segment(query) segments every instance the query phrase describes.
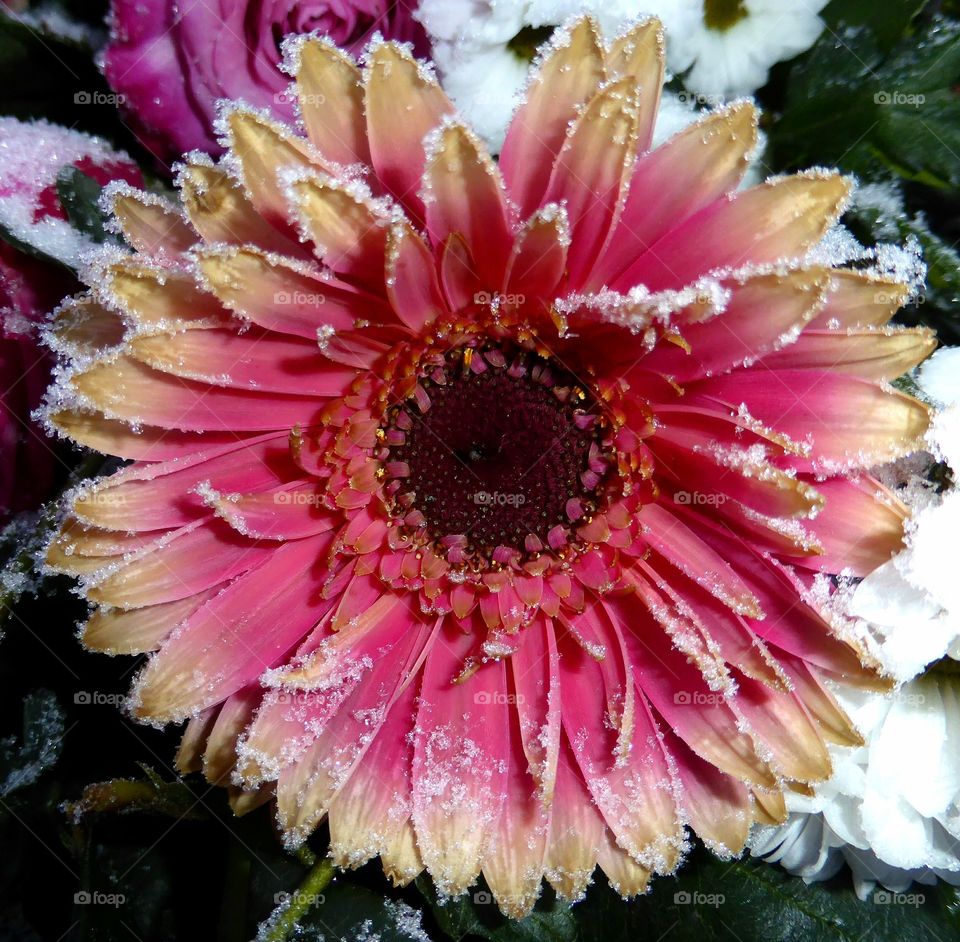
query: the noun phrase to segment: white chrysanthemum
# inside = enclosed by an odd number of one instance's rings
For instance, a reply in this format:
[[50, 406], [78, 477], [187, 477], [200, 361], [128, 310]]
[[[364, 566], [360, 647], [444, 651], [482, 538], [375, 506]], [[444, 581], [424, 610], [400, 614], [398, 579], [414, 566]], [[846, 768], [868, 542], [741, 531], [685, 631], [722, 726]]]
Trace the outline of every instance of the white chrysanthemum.
[[824, 25], [818, 14], [827, 0], [677, 0], [649, 0], [645, 7], [663, 21], [667, 35], [667, 59], [669, 67], [677, 73], [685, 73], [683, 79], [687, 88], [704, 96], [723, 98], [750, 94], [766, 83], [770, 67], [777, 62], [789, 59], [808, 49], [818, 38]]
[[604, 5], [592, 0], [423, 0], [416, 15], [431, 36], [433, 56], [443, 78], [444, 87], [458, 108], [494, 151], [499, 150], [508, 123], [528, 75], [530, 58], [539, 42], [547, 38], [546, 31], [579, 13], [590, 13], [606, 35], [613, 36], [642, 12], [628, 0], [612, 0]]
[[[591, 13], [606, 38], [613, 37], [640, 16], [668, 14], [678, 17], [681, 5], [650, 0], [644, 4], [621, 0], [601, 3], [597, 0], [422, 0], [417, 16], [431, 35], [434, 59], [442, 74], [444, 87], [456, 105], [494, 152], [499, 151], [509, 121], [528, 76], [529, 60], [537, 44], [547, 38], [547, 31], [578, 13]], [[706, 98], [700, 93], [664, 91], [655, 128], [654, 147], [696, 120], [703, 114], [695, 105], [718, 104], [720, 99]], [[766, 174], [757, 171], [748, 177], [751, 183], [759, 182]], [[667, 35], [668, 58], [673, 40]]]
[[[848, 863], [859, 895], [864, 899], [878, 883], [895, 892], [903, 892], [912, 882], [931, 883], [938, 877], [960, 886], [960, 665], [960, 594], [952, 546], [960, 525], [960, 490], [952, 488], [939, 495], [917, 483], [911, 496], [918, 509], [910, 527], [906, 549], [861, 582], [846, 598], [846, 614], [861, 621], [863, 630], [876, 644], [876, 653], [901, 685], [889, 697], [840, 687], [835, 691], [867, 742], [857, 750], [831, 748], [835, 774], [811, 796], [787, 793], [790, 818], [783, 827], [759, 829], [751, 841], [751, 851], [809, 880], [827, 879]], [[936, 458], [947, 461], [955, 476], [960, 470], [960, 347], [939, 350], [918, 373], [919, 388], [939, 409], [930, 434], [930, 448]]]

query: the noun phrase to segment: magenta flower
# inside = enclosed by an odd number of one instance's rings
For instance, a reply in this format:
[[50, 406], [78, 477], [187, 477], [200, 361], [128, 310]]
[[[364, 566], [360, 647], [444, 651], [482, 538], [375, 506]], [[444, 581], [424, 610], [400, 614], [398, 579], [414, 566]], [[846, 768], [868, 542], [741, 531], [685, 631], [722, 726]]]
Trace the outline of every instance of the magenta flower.
[[391, 878], [406, 883], [426, 868], [444, 894], [460, 894], [482, 874], [505, 913], [528, 913], [546, 879], [566, 898], [580, 897], [598, 865], [623, 894], [641, 893], [652, 874], [673, 872], [688, 846], [687, 828], [726, 855], [741, 851], [751, 822], [782, 820], [785, 788], [806, 788], [831, 774], [826, 742], [858, 743], [858, 734], [828, 689], [831, 679], [883, 686], [856, 639], [831, 622], [811, 584], [818, 573], [868, 573], [899, 548], [906, 509], [868, 470], [919, 447], [928, 423], [927, 408], [887, 383], [924, 358], [934, 342], [929, 332], [886, 326], [907, 289], [869, 273], [810, 261], [808, 252], [840, 217], [851, 183], [822, 169], [737, 190], [756, 142], [757, 112], [746, 101], [718, 110], [650, 152], [663, 64], [659, 24], [646, 22], [605, 48], [588, 20], [577, 21], [551, 46], [510, 126], [498, 165], [456, 114], [430, 69], [393, 42], [372, 43], [363, 69], [329, 42], [301, 42], [294, 60], [306, 137], [241, 104], [223, 113], [225, 160], [190, 157], [178, 177], [184, 212], [128, 191], [116, 199], [117, 220], [136, 254], [103, 259], [89, 294], [64, 308], [57, 341], [70, 359], [51, 398], [50, 421], [65, 436], [133, 463], [77, 490], [46, 558], [54, 569], [77, 576], [94, 609], [82, 633], [86, 646], [114, 654], [153, 653], [133, 687], [130, 711], [149, 724], [188, 721], [178, 765], [229, 787], [238, 813], [271, 799], [290, 846], [327, 821], [335, 863], [355, 867], [378, 855]]
[[281, 70], [280, 42], [287, 35], [314, 32], [328, 37], [349, 51], [359, 51], [375, 32], [402, 42], [412, 42], [419, 55], [428, 51], [426, 34], [412, 15], [415, 4], [398, 0], [211, 0], [112, 0], [111, 39], [104, 60], [106, 78], [121, 96], [146, 143], [161, 157], [174, 157], [192, 149], [220, 152], [213, 130], [216, 102], [221, 98], [239, 99], [253, 106], [270, 108], [286, 120], [293, 117], [293, 104], [286, 92], [290, 79]]

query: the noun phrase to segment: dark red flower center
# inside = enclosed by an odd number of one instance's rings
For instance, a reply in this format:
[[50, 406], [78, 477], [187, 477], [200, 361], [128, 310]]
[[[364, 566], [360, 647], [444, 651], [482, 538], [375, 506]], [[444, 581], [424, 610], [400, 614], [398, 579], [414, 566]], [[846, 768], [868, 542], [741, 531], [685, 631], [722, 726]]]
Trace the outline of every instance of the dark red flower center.
[[595, 510], [610, 461], [601, 444], [602, 421], [596, 401], [585, 384], [555, 361], [519, 349], [500, 346], [461, 348], [423, 376], [414, 395], [393, 411], [383, 433], [389, 450], [384, 465], [394, 515], [425, 531], [445, 548], [458, 547], [467, 558], [495, 558], [498, 548], [528, 554], [565, 545], [568, 528]]

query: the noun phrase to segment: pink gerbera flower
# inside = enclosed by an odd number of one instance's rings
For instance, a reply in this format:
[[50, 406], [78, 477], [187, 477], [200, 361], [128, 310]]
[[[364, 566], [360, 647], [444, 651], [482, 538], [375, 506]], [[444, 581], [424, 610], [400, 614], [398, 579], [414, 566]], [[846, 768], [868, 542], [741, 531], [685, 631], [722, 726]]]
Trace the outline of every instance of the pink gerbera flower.
[[115, 216], [135, 254], [105, 258], [90, 275], [91, 292], [60, 310], [54, 343], [72, 358], [51, 398], [50, 421], [66, 436], [133, 464], [77, 490], [48, 558], [54, 569], [78, 575], [95, 610], [82, 632], [86, 646], [111, 653], [154, 652], [131, 692], [132, 714], [156, 725], [189, 720], [178, 763], [229, 786], [238, 812], [275, 797], [279, 823], [292, 846], [328, 820], [334, 862], [354, 867], [379, 854], [390, 877], [404, 883], [426, 868], [443, 893], [458, 894], [482, 875], [505, 912], [519, 917], [533, 906], [544, 877], [567, 899], [581, 895], [597, 864], [624, 895], [679, 865], [689, 827], [718, 852], [737, 853], [752, 822], [782, 819], [784, 787], [804, 788], [830, 774], [825, 742], [859, 741], [824, 680], [883, 684], [852, 641], [819, 611], [812, 589], [815, 573], [868, 573], [900, 546], [904, 507], [864, 469], [914, 450], [928, 424], [925, 407], [885, 384], [924, 358], [934, 343], [929, 333], [885, 326], [907, 290], [873, 275], [808, 262], [808, 252], [840, 215], [850, 184], [833, 172], [806, 172], [735, 192], [755, 142], [756, 112], [747, 101], [725, 107], [648, 153], [663, 67], [659, 24], [648, 20], [604, 49], [589, 19], [563, 30], [538, 65], [496, 164], [456, 115], [428, 68], [395, 43], [373, 42], [361, 68], [332, 44], [311, 39], [292, 48], [306, 138], [241, 105], [223, 111], [224, 161], [188, 157], [178, 176], [185, 214], [126, 188], [115, 191]]

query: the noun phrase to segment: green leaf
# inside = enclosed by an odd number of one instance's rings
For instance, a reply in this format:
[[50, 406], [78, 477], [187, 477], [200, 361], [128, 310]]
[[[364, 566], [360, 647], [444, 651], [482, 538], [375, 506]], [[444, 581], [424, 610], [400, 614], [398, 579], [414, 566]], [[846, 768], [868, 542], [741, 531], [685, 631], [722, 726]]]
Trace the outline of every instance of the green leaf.
[[866, 26], [870, 28], [883, 48], [889, 48], [902, 38], [912, 21], [926, 4], [926, 0], [894, 0], [894, 2], [877, 2], [877, 0], [832, 0], [821, 14], [829, 31], [838, 31], [847, 26]]
[[58, 173], [57, 180], [58, 197], [71, 225], [98, 243], [108, 240], [110, 236], [105, 227], [107, 217], [100, 208], [99, 200], [103, 187], [94, 179], [73, 166], [66, 166]]
[[30, 694], [24, 699], [22, 741], [18, 744], [13, 737], [0, 742], [0, 797], [5, 798], [14, 792], [37, 781], [42, 773], [56, 763], [62, 750], [64, 731], [64, 714], [53, 693], [47, 690], [39, 690]]
[[[277, 942], [287, 939], [309, 942], [356, 942], [361, 939], [382, 942], [434, 942], [422, 926], [422, 914], [411, 907], [345, 881], [338, 880], [324, 886], [321, 892], [310, 892], [308, 884], [293, 893], [277, 893], [277, 909], [262, 926], [258, 937]], [[288, 917], [291, 908], [298, 912], [295, 921]]]
[[451, 899], [440, 899], [430, 880], [422, 875], [416, 882], [417, 887], [428, 901], [436, 921], [449, 938], [458, 940], [468, 937], [500, 942], [571, 942], [579, 938], [575, 910], [560, 900], [547, 888], [532, 914], [520, 921], [509, 920], [501, 914], [490, 893], [482, 888], [463, 896]]
[[898, 189], [889, 190], [890, 199], [888, 205], [870, 205], [869, 201], [855, 201], [846, 218], [847, 223], [859, 239], [868, 243], [887, 242], [901, 243], [911, 238], [915, 239], [921, 248], [927, 268], [927, 275], [922, 294], [911, 303], [899, 317], [904, 322], [926, 325], [937, 330], [944, 342], [960, 344], [960, 318], [957, 307], [960, 296], [960, 254], [930, 228], [922, 214], [911, 215], [906, 210]]
[[876, 893], [867, 901], [860, 901], [851, 889], [849, 873], [837, 878], [841, 886], [822, 883], [806, 883], [775, 866], [751, 858], [724, 862], [705, 851], [697, 851], [675, 879], [661, 878], [653, 880], [650, 894], [625, 904], [608, 887], [594, 886], [584, 903], [575, 909], [582, 942], [606, 942], [610, 939], [667, 938], [672, 942], [738, 942], [763, 939], [772, 942], [863, 942], [868, 939], [894, 942], [933, 942], [956, 938], [960, 927], [957, 889], [942, 884], [936, 887], [916, 886], [905, 894]]
[[901, 40], [887, 56], [874, 31], [864, 25], [825, 33], [809, 55], [793, 69], [782, 118], [771, 126], [771, 150], [775, 164], [784, 169], [827, 163], [874, 179], [887, 170], [904, 179], [941, 189], [960, 187], [960, 97], [955, 89], [960, 79], [960, 24], [937, 18], [917, 34]]
[[90, 814], [140, 812], [164, 815], [179, 819], [203, 820], [208, 815], [198, 798], [183, 780], [165, 781], [153, 770], [143, 766], [147, 780], [121, 779], [87, 785], [79, 800], [65, 805], [66, 814], [77, 824]]

